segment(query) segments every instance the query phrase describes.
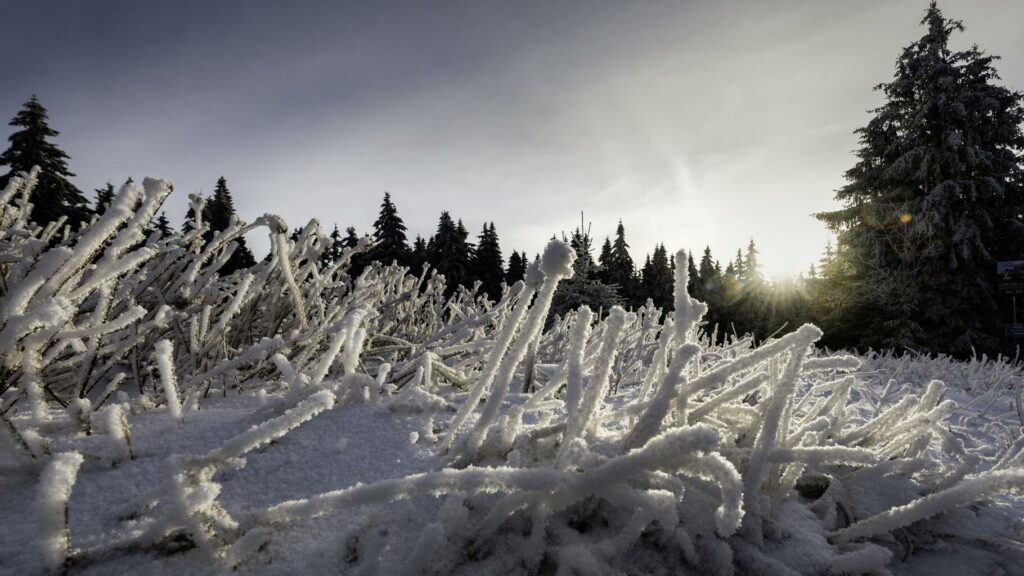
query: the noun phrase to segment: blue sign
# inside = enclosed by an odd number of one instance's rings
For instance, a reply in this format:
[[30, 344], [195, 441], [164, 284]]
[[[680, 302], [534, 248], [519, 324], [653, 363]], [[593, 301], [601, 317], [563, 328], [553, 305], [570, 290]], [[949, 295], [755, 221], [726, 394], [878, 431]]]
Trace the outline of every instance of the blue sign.
[[1008, 294], [1024, 294], [1024, 261], [1002, 261], [997, 263], [998, 289], [1002, 292]]

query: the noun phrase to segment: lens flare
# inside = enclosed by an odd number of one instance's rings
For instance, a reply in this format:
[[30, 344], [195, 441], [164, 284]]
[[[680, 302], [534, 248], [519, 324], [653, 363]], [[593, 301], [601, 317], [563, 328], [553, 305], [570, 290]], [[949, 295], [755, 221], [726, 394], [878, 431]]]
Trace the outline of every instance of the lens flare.
[[908, 224], [913, 219], [913, 215], [909, 212], [905, 212], [899, 216], [899, 221], [903, 224]]

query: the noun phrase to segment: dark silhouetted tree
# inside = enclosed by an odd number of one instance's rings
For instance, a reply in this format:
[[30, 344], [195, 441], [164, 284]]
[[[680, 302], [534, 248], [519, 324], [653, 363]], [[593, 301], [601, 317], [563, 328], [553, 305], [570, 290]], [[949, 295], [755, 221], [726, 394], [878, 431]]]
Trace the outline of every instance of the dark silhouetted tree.
[[417, 276], [421, 275], [424, 269], [428, 264], [428, 248], [427, 243], [421, 236], [417, 235], [410, 254], [410, 273]]
[[927, 32], [900, 53], [893, 81], [877, 86], [885, 95], [885, 104], [873, 111], [874, 117], [856, 133], [861, 137], [857, 163], [845, 174], [848, 183], [836, 192], [836, 199], [844, 205], [838, 210], [816, 214], [837, 235], [836, 264], [819, 270], [833, 286], [828, 290], [838, 308], [829, 312], [831, 331], [844, 336], [845, 343], [962, 354], [999, 348], [1002, 328], [996, 286], [995, 262], [1000, 258], [1020, 259], [1024, 240], [1024, 171], [1019, 154], [1024, 147], [1022, 94], [997, 85], [993, 59], [974, 46], [963, 51], [949, 48], [950, 35], [964, 29], [960, 22], [945, 18], [933, 1], [921, 22]]
[[95, 214], [103, 214], [113, 199], [115, 193], [113, 185], [108, 181], [105, 187], [96, 189]]
[[528, 263], [527, 257], [525, 252], [519, 253], [513, 251], [508, 260], [508, 265], [505, 277], [506, 283], [510, 286], [516, 282], [524, 279]]
[[667, 312], [674, 309], [673, 295], [674, 279], [666, 249], [663, 244], [659, 244], [654, 251], [642, 270], [642, 284], [646, 297], [652, 300], [654, 305]]
[[480, 290], [493, 300], [497, 300], [501, 295], [501, 288], [504, 278], [504, 264], [500, 248], [499, 240], [493, 222], [489, 225], [485, 223], [479, 236], [473, 260], [473, 271], [475, 278], [481, 282]]
[[[207, 241], [211, 240], [216, 233], [227, 230], [236, 214], [232, 196], [228, 188], [224, 177], [220, 177], [217, 182], [213, 197], [209, 199], [204, 208], [204, 219], [211, 226]], [[238, 270], [248, 268], [256, 263], [252, 253], [248, 248], [244, 237], [239, 237], [234, 240], [237, 244], [235, 251], [219, 271], [223, 275], [228, 275]]]
[[628, 251], [629, 246], [626, 241], [624, 227], [620, 219], [617, 227], [615, 239], [610, 248], [609, 260], [605, 277], [605, 282], [618, 288], [619, 293], [624, 300], [631, 303], [635, 306], [639, 306], [644, 303], [638, 296], [635, 265]]
[[409, 249], [406, 236], [406, 227], [403, 221], [399, 216], [396, 207], [392, 201], [389, 193], [385, 192], [378, 218], [373, 224], [374, 230], [373, 235], [374, 245], [370, 250], [367, 257], [371, 260], [380, 262], [385, 265], [395, 262], [402, 266], [408, 265], [409, 255]]
[[161, 233], [161, 237], [165, 238], [171, 235], [172, 231], [169, 220], [167, 218], [165, 212], [161, 211], [157, 218], [154, 226], [155, 230]]
[[448, 212], [444, 211], [440, 216], [437, 230], [430, 240], [427, 247], [428, 263], [439, 273], [446, 277], [446, 292], [451, 295], [460, 285], [464, 286], [471, 282], [471, 251], [466, 239], [465, 227], [455, 223]]
[[40, 172], [37, 185], [30, 199], [33, 208], [30, 218], [38, 224], [45, 225], [64, 217], [73, 229], [89, 219], [92, 213], [82, 192], [68, 180], [75, 175], [69, 171], [67, 164], [68, 155], [48, 139], [58, 136], [59, 132], [49, 127], [47, 111], [34, 94], [8, 124], [19, 129], [8, 137], [10, 147], [0, 155], [0, 166], [8, 166], [8, 172], [0, 178], [0, 189], [4, 188], [11, 177], [31, 170], [33, 166], [40, 166]]

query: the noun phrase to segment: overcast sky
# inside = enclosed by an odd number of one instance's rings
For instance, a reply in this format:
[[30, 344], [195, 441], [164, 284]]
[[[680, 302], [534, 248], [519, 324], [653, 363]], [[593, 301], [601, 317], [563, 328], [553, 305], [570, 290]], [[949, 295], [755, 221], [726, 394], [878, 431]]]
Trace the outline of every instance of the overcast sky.
[[[829, 209], [858, 142], [853, 132], [882, 101], [872, 86], [890, 79], [899, 50], [924, 33], [918, 24], [928, 4], [925, 0], [648, 2], [599, 1], [499, 2], [70, 1], [6, 0], [0, 13], [0, 118], [11, 118], [34, 92], [48, 109], [79, 186], [90, 197], [105, 182], [150, 176], [170, 179], [177, 189], [165, 208], [176, 225], [184, 218], [187, 192], [210, 192], [218, 176], [225, 175], [243, 220], [268, 212], [282, 214], [294, 228], [315, 216], [324, 224], [369, 231], [384, 191], [390, 191], [411, 233], [429, 236], [442, 209], [463, 220], [475, 237], [484, 221], [494, 221], [504, 248], [538, 252], [551, 234], [575, 227], [583, 210], [599, 245], [621, 217], [637, 264], [660, 241], [671, 250], [710, 247], [725, 262], [753, 236], [769, 275], [801, 272], [817, 259], [829, 235], [810, 213]], [[1024, 1], [1020, 0], [944, 0], [945, 15], [964, 20], [968, 31], [954, 38], [955, 47], [974, 43], [1003, 58], [997, 65], [1006, 86], [1024, 90]], [[267, 243], [253, 237], [258, 252]]]

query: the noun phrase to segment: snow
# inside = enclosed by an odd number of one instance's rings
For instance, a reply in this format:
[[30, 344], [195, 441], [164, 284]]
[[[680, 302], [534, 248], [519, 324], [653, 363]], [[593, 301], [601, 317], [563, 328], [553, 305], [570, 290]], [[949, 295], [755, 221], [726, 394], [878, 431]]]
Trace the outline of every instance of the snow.
[[[150, 180], [125, 190], [115, 213], [48, 245], [48, 231], [33, 227], [16, 209], [0, 223], [0, 253], [23, 252], [26, 260], [4, 271], [9, 290], [0, 296], [0, 340], [7, 372], [0, 400], [0, 573], [139, 574], [567, 574], [1020, 574], [1024, 549], [1022, 423], [1015, 405], [1024, 370], [1006, 359], [953, 360], [821, 352], [813, 347], [822, 332], [809, 324], [756, 347], [746, 338], [713, 345], [700, 329], [705, 307], [685, 293], [686, 267], [677, 270], [676, 310], [580, 310], [549, 319], [550, 300], [559, 282], [572, 275], [573, 250], [556, 239], [520, 282], [492, 303], [463, 290], [447, 298], [440, 276], [410, 277], [400, 267], [371, 264], [359, 278], [349, 278], [346, 263], [318, 270], [319, 224], [311, 221], [292, 242], [284, 222], [272, 216], [230, 226], [204, 248], [201, 220], [187, 233], [143, 239], [141, 227], [170, 190], [168, 184]], [[225, 278], [215, 270], [238, 236], [261, 227], [272, 237], [273, 258]]]

